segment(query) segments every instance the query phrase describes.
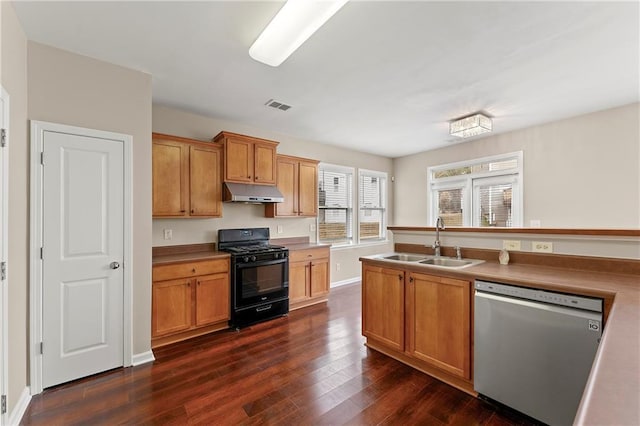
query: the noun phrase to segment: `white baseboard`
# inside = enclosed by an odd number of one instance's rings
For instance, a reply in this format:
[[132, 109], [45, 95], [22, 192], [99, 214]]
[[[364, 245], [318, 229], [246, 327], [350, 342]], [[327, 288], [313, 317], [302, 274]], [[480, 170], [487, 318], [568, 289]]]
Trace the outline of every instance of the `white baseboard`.
[[8, 420], [8, 426], [15, 426], [19, 425], [22, 418], [27, 409], [30, 402], [31, 398], [29, 387], [25, 387], [22, 392], [16, 404], [10, 414]]
[[152, 351], [150, 349], [149, 351], [142, 353], [138, 354], [134, 354], [132, 357], [132, 366], [135, 366], [143, 364], [150, 362], [154, 362], [155, 358]]
[[333, 288], [342, 286], [355, 283], [361, 281], [361, 277], [357, 276], [359, 277], [355, 277], [340, 281], [330, 283], [330, 288]]

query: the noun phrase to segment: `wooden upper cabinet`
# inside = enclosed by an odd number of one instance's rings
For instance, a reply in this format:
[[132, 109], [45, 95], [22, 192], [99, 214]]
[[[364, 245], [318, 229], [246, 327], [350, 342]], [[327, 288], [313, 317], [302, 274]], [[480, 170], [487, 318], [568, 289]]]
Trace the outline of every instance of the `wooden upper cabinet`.
[[276, 150], [278, 142], [227, 132], [220, 132], [212, 141], [223, 144], [224, 149], [223, 170], [225, 182], [246, 183], [272, 185], [276, 185]]
[[189, 162], [189, 147], [183, 143], [164, 139], [156, 140], [154, 135], [152, 150], [153, 216], [187, 216], [189, 173], [188, 166]]
[[284, 198], [284, 202], [280, 203], [274, 203], [265, 205], [265, 216], [270, 217], [313, 217], [317, 215], [317, 199], [318, 161], [302, 158], [282, 155], [278, 155], [276, 162], [276, 178], [277, 186]]
[[471, 379], [471, 321], [470, 317], [471, 285], [469, 281], [434, 276], [410, 272], [407, 288], [407, 327], [408, 353], [412, 356], [457, 376], [467, 379]]
[[198, 145], [190, 147], [190, 216], [217, 217], [222, 216], [221, 170], [221, 154], [218, 147], [207, 147]]
[[222, 217], [221, 162], [221, 149], [219, 145], [168, 135], [153, 133], [152, 165], [153, 191], [153, 217]]

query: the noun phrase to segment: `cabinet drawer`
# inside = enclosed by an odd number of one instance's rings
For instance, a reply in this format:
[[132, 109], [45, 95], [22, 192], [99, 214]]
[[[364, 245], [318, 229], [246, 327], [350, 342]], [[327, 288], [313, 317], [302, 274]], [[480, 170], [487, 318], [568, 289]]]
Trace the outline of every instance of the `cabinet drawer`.
[[329, 247], [321, 247], [319, 248], [315, 248], [299, 250], [294, 250], [290, 251], [289, 257], [291, 262], [303, 261], [308, 260], [312, 260], [329, 257]]
[[165, 281], [164, 280], [212, 274], [226, 272], [229, 270], [229, 259], [216, 259], [214, 260], [210, 260], [194, 262], [190, 262], [167, 265], [160, 265], [152, 267], [152, 280], [154, 281]]

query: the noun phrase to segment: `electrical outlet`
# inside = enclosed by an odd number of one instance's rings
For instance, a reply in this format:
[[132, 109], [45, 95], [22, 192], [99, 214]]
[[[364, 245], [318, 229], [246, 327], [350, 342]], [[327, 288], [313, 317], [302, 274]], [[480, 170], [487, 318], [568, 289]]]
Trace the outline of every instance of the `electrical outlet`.
[[341, 267], [340, 263], [336, 263], [336, 271], [340, 271]]
[[172, 229], [164, 229], [164, 240], [171, 240], [172, 238]]
[[278, 234], [282, 234], [283, 232], [283, 227], [282, 225], [278, 225], [277, 228], [277, 232]]
[[503, 249], [515, 251], [517, 251], [521, 250], [521, 241], [517, 240], [503, 240]]
[[532, 241], [532, 252], [549, 253], [553, 253], [553, 243], [549, 242], [538, 242], [534, 241], [533, 243]]
[[311, 232], [315, 232], [316, 230], [316, 225], [317, 224], [313, 223], [309, 225], [309, 231]]

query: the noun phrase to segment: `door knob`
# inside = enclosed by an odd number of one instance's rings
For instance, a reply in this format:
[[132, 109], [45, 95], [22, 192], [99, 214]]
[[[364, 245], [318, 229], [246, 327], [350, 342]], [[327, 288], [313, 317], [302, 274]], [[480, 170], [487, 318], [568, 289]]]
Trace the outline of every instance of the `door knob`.
[[110, 266], [111, 269], [118, 269], [120, 266], [119, 262], [114, 262], [116, 261], [112, 262], [111, 262], [109, 266]]

